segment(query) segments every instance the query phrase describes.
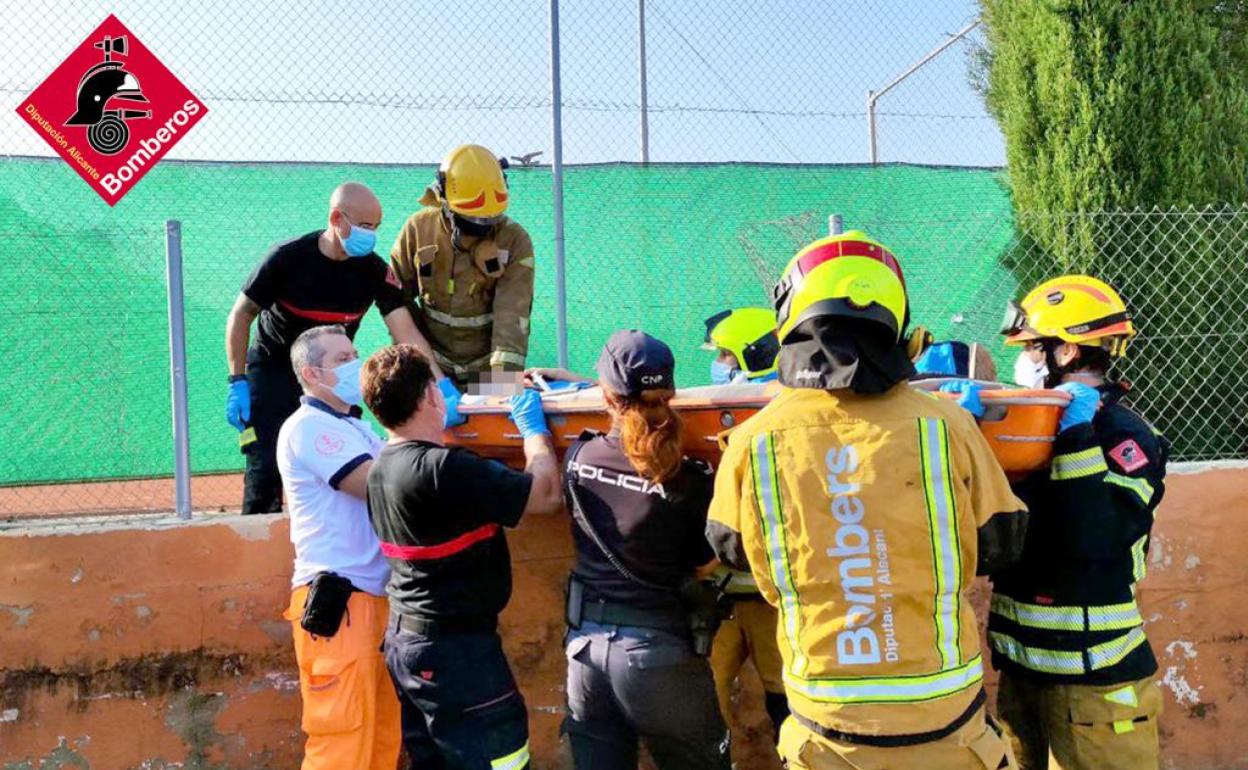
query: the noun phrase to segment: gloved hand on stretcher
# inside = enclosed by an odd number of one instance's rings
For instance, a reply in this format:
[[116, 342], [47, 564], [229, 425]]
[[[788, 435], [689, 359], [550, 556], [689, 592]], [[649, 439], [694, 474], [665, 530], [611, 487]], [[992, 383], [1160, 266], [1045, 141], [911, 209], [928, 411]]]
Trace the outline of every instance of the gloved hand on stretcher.
[[523, 438], [527, 439], [537, 436], [550, 433], [543, 410], [541, 398], [537, 391], [530, 389], [526, 389], [510, 398], [510, 419], [518, 428]]
[[450, 379], [445, 377], [436, 383], [444, 398], [446, 406], [446, 414], [443, 428], [449, 428], [461, 425], [466, 422], [466, 418], [459, 412], [459, 406], [462, 395]]
[[986, 412], [980, 396], [981, 386], [972, 380], [963, 380], [945, 383], [940, 386], [940, 392], [955, 393], [961, 394], [957, 400], [958, 405], [965, 409], [978, 419], [982, 418]]
[[1059, 421], [1059, 432], [1063, 432], [1070, 428], [1083, 424], [1091, 423], [1099, 408], [1101, 399], [1101, 395], [1098, 390], [1088, 385], [1077, 382], [1067, 382], [1058, 386], [1056, 390], [1068, 393], [1072, 396], [1072, 400], [1065, 409]]

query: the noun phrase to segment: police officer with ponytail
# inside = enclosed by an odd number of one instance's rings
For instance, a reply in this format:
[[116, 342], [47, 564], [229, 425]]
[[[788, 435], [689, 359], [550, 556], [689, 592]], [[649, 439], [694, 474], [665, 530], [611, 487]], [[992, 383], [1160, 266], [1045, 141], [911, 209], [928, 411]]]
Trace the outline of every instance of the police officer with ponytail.
[[660, 770], [729, 770], [727, 729], [718, 709], [712, 674], [707, 659], [710, 637], [691, 611], [690, 597], [698, 569], [713, 560], [704, 532], [714, 482], [710, 467], [683, 456], [681, 420], [668, 403], [674, 395], [674, 358], [667, 345], [639, 331], [620, 331], [611, 336], [596, 366], [613, 427], [608, 434], [586, 434], [570, 449], [565, 460], [565, 493], [577, 554], [568, 590], [567, 682], [568, 712], [564, 725], [577, 770], [636, 770], [639, 744], [643, 740]]

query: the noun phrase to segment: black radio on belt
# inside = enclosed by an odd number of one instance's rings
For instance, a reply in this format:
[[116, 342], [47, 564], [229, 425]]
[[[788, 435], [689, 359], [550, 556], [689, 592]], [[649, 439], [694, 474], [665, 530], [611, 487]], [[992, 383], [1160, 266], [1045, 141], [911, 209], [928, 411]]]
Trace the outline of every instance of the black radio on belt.
[[300, 623], [302, 629], [315, 636], [329, 638], [335, 635], [347, 610], [347, 605], [351, 595], [356, 590], [351, 581], [332, 572], [320, 572], [312, 581], [304, 605]]

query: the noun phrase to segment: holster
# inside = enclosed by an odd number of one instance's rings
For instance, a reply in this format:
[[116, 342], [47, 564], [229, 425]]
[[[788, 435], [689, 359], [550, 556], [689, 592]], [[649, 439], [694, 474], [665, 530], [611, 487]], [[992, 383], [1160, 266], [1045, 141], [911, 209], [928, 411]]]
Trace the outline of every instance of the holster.
[[302, 629], [315, 636], [329, 638], [334, 636], [339, 628], [351, 595], [356, 589], [348, 579], [331, 572], [321, 572], [311, 581], [300, 622]]
[[680, 588], [680, 593], [689, 613], [693, 650], [698, 657], [709, 657], [715, 637], [724, 619], [730, 616], [731, 606], [724, 591], [728, 578], [726, 577], [720, 582], [705, 580], [691, 579], [683, 583]]
[[565, 619], [569, 628], [576, 629], [581, 628], [584, 596], [584, 585], [573, 575], [569, 575], [568, 585], [566, 590]]

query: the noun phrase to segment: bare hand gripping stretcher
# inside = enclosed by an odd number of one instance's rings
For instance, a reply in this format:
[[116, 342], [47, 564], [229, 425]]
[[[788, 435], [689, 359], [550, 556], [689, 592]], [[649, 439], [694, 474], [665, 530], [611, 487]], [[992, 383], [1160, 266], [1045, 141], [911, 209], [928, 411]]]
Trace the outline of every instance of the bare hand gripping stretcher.
[[[1002, 468], [1013, 478], [1048, 465], [1061, 413], [1070, 401], [1070, 395], [1059, 391], [1007, 389], [998, 383], [981, 383], [985, 416], [978, 422]], [[721, 385], [679, 389], [671, 405], [684, 419], [685, 450], [688, 455], [717, 465], [720, 455], [719, 434], [743, 422], [768, 403], [779, 390], [778, 383]], [[509, 408], [506, 396], [464, 396], [459, 409], [468, 422], [447, 431], [448, 442], [518, 467], [523, 466], [523, 444], [520, 434], [508, 418]], [[543, 405], [556, 449], [563, 453], [585, 429], [606, 432], [610, 423], [600, 387], [572, 391], [566, 390], [543, 393]], [[911, 386], [932, 392], [951, 379], [935, 378], [916, 382]], [[937, 397], [954, 398], [955, 394], [935, 393]]]

